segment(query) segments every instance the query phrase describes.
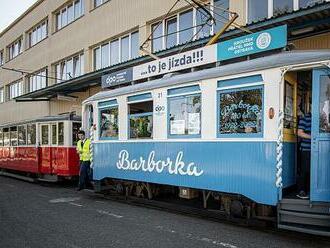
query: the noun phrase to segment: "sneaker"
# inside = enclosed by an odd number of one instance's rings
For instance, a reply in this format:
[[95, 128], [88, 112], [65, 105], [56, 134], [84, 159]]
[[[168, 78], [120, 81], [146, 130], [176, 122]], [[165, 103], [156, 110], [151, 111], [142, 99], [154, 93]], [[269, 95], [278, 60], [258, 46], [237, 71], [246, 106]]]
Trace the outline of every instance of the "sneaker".
[[309, 199], [309, 197], [304, 191], [300, 191], [299, 194], [295, 195], [299, 198], [302, 199]]

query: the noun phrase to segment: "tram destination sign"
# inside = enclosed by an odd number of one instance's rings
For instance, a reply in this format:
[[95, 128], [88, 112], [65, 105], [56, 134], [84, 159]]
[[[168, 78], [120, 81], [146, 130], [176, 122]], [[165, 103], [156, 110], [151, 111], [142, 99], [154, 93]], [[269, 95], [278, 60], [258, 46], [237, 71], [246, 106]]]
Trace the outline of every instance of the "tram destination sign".
[[194, 67], [207, 64], [212, 63], [217, 61], [216, 50], [216, 44], [208, 46], [177, 54], [167, 57], [163, 58], [144, 64], [134, 67], [133, 72], [133, 79], [137, 80], [154, 76], [173, 72]]
[[233, 39], [226, 41], [218, 43], [218, 47], [217, 51], [218, 55], [218, 60], [221, 61], [244, 56], [275, 49], [281, 48], [287, 46], [287, 28], [286, 24], [281, 26], [265, 30]]
[[132, 82], [133, 80], [133, 68], [128, 68], [123, 70], [108, 74], [102, 76], [102, 88], [106, 88], [122, 84]]

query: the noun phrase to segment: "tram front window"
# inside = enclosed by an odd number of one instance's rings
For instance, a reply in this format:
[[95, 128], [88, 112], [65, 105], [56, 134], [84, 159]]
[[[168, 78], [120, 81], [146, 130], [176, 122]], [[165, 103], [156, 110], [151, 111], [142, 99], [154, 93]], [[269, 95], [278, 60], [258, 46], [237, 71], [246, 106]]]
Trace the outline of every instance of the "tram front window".
[[153, 122], [153, 102], [151, 101], [147, 101], [145, 102], [141, 102], [137, 103], [129, 104], [129, 122], [130, 126], [129, 129], [129, 133], [130, 137], [128, 138], [137, 139], [152, 138]]

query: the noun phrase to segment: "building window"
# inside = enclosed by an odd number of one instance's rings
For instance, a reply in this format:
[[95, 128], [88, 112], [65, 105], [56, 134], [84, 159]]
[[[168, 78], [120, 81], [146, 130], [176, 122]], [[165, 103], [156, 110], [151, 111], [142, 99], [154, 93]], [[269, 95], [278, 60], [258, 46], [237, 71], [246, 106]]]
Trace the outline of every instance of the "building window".
[[[201, 133], [201, 93], [191, 93], [189, 88], [198, 88], [199, 92], [199, 86], [191, 86], [188, 87], [171, 90], [170, 89], [168, 93], [169, 97], [168, 101], [169, 111], [169, 135], [172, 137], [180, 137], [185, 136], [196, 137], [200, 137]], [[171, 97], [171, 91], [181, 91], [183, 90], [185, 91], [183, 95], [178, 96], [174, 93], [176, 96]], [[187, 89], [189, 91], [186, 93]]]
[[32, 74], [28, 79], [29, 85], [29, 92], [32, 92], [46, 87], [47, 85], [47, 69], [44, 69], [42, 70]]
[[47, 37], [48, 33], [48, 21], [46, 20], [38, 25], [30, 31], [28, 35], [29, 39], [28, 44], [29, 42], [28, 46], [31, 47], [33, 46]]
[[273, 15], [275, 16], [283, 14], [287, 12], [291, 12], [293, 9], [293, 0], [273, 0]]
[[71, 23], [75, 20], [82, 16], [84, 13], [84, 1], [82, 0], [79, 0], [68, 3], [64, 8], [55, 13], [56, 21], [56, 30], [59, 30], [64, 27]]
[[162, 23], [157, 23], [152, 25], [152, 51], [155, 52], [159, 51], [163, 49], [163, 27]]
[[211, 26], [207, 24], [205, 25], [204, 25], [206, 22], [208, 18], [208, 15], [203, 9], [199, 8], [196, 11], [196, 38], [198, 39], [210, 36], [211, 32]]
[[151, 94], [150, 93], [134, 96], [128, 98], [129, 106], [128, 104], [129, 122], [129, 139], [145, 139], [152, 138], [153, 134], [153, 102], [151, 99]]
[[98, 70], [102, 68], [109, 67], [107, 66], [112, 65], [127, 61], [134, 58], [138, 57], [139, 53], [139, 32], [134, 32], [127, 35], [111, 41], [103, 44], [95, 48], [93, 53], [94, 61], [94, 70]]
[[8, 93], [9, 100], [11, 100], [17, 97], [22, 95], [23, 93], [23, 80], [20, 80], [16, 82], [9, 85], [8, 88], [9, 89], [8, 91], [9, 95]]
[[10, 60], [16, 57], [20, 54], [22, 53], [22, 38], [19, 39], [8, 46], [8, 56], [9, 60]]
[[193, 25], [194, 27], [193, 20], [193, 10], [189, 10], [189, 11], [182, 13], [179, 16], [179, 29], [180, 33], [179, 40], [179, 44], [182, 44], [188, 42], [193, 39]]
[[118, 106], [116, 105], [111, 105], [113, 106], [104, 107], [100, 107], [100, 139], [113, 139], [118, 138], [119, 129], [118, 126]]
[[213, 15], [216, 20], [215, 26], [214, 24], [213, 27], [213, 33], [216, 33], [221, 30], [224, 26], [229, 20], [229, 13], [226, 11], [229, 10], [229, 0], [214, 0], [214, 7]]
[[260, 87], [248, 88], [241, 88], [237, 89], [227, 90], [220, 91], [218, 95], [219, 103], [218, 107], [219, 115], [218, 132], [220, 136], [229, 135], [262, 135], [263, 101], [263, 88], [259, 86]]
[[4, 64], [4, 55], [3, 51], [4, 50], [0, 51], [0, 66]]
[[173, 19], [166, 20], [165, 28], [166, 42], [166, 47], [167, 49], [172, 47], [176, 45], [177, 45], [177, 18], [171, 18]]
[[80, 76], [84, 74], [84, 53], [77, 55], [64, 60], [54, 65], [56, 77], [56, 82], [59, 83], [62, 81], [64, 81]]
[[94, 0], [94, 8], [95, 8], [109, 1], [110, 0]]
[[248, 3], [248, 23], [250, 23], [262, 20], [268, 17], [268, 4], [267, 0], [266, 1], [254, 0], [249, 0]]
[[0, 103], [3, 103], [4, 101], [4, 89], [2, 88], [0, 88]]

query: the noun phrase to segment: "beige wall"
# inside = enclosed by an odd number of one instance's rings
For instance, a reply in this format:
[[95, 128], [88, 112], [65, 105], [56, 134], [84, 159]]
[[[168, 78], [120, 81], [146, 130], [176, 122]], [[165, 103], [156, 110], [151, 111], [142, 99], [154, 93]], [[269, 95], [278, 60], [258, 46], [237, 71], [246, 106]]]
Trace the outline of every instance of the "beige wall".
[[319, 49], [330, 49], [330, 32], [328, 33], [305, 38], [293, 41], [292, 43], [295, 45], [296, 49], [302, 50]]

